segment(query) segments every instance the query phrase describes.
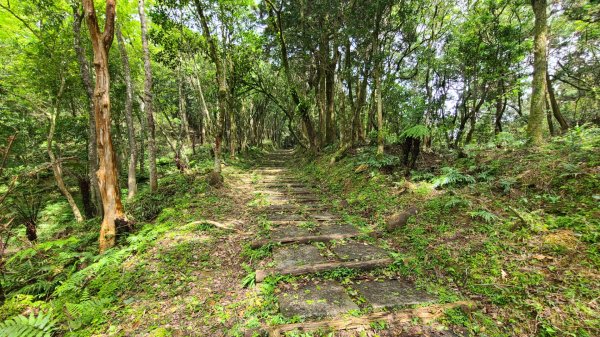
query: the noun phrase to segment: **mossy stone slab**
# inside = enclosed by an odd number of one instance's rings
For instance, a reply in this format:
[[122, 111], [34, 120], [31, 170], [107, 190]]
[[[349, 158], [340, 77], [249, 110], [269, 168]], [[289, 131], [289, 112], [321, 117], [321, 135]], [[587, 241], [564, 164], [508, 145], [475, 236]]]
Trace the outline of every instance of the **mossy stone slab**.
[[342, 286], [334, 282], [326, 282], [322, 283], [304, 285], [292, 290], [282, 292], [278, 297], [279, 305], [281, 313], [287, 317], [291, 317], [298, 316], [304, 318], [312, 318], [335, 317], [346, 313], [351, 310], [359, 310], [358, 306], [352, 301]]
[[417, 289], [411, 283], [400, 280], [375, 280], [373, 281], [365, 281], [359, 284], [352, 286], [361, 294], [368, 304], [372, 305], [373, 309], [377, 310], [386, 309], [390, 309], [403, 306], [428, 303], [435, 302], [435, 297]]
[[381, 248], [368, 244], [357, 242], [349, 242], [349, 243], [337, 245], [332, 248], [333, 253], [338, 256], [341, 260], [346, 261], [364, 261], [388, 258], [389, 256], [387, 252]]
[[285, 225], [277, 227], [272, 230], [270, 235], [271, 239], [278, 240], [286, 238], [290, 238], [303, 237], [314, 235], [314, 233], [310, 231], [310, 229], [293, 225]]
[[277, 250], [272, 254], [275, 262], [276, 268], [281, 269], [324, 263], [328, 262], [325, 257], [321, 256], [318, 248], [309, 244], [302, 244], [300, 245], [287, 246]]
[[359, 235], [360, 233], [358, 229], [352, 225], [346, 224], [332, 224], [328, 225], [323, 225], [318, 228], [318, 232], [322, 235], [339, 234], [355, 235]]

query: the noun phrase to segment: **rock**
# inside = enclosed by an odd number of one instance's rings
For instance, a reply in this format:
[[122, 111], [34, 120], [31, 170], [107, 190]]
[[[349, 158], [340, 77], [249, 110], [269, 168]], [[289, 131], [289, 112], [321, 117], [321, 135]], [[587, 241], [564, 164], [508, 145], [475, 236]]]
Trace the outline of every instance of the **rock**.
[[366, 164], [362, 164], [360, 165], [355, 169], [355, 173], [360, 173], [365, 171], [368, 170], [369, 166]]
[[221, 174], [214, 171], [211, 171], [207, 176], [207, 181], [210, 186], [217, 188], [219, 188], [223, 186], [224, 179], [222, 175]]
[[417, 214], [418, 210], [414, 207], [411, 207], [406, 210], [396, 213], [392, 215], [386, 219], [386, 231], [391, 232], [406, 225], [410, 217]]

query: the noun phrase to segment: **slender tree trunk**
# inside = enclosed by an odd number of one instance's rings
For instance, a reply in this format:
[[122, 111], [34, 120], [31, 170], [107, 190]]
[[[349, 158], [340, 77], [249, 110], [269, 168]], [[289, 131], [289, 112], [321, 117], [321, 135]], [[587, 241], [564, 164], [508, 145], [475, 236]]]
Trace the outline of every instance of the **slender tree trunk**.
[[144, 141], [147, 137], [147, 129], [145, 124], [146, 120], [142, 114], [144, 110], [144, 105], [143, 100], [139, 95], [138, 98], [140, 109], [139, 113], [136, 113], [136, 116], [140, 125], [140, 142], [138, 159], [139, 171], [141, 176], [145, 176], [145, 147], [146, 145]]
[[334, 54], [332, 57], [331, 61], [328, 62], [325, 75], [326, 79], [326, 112], [325, 121], [326, 127], [325, 144], [332, 144], [335, 140], [335, 129], [333, 119], [335, 107], [335, 102], [334, 97], [336, 81], [335, 80], [335, 71], [337, 63], [338, 55], [337, 46], [334, 50]]
[[189, 124], [188, 117], [186, 102], [185, 77], [182, 67], [183, 60], [180, 54], [179, 58], [178, 77], [178, 86], [179, 106], [182, 129], [183, 133], [182, 142], [187, 139], [190, 143], [192, 142]]
[[129, 60], [121, 31], [117, 24], [116, 31], [117, 39], [123, 65], [124, 75], [126, 87], [126, 101], [125, 99], [126, 120], [128, 131], [129, 162], [128, 169], [128, 194], [127, 198], [130, 202], [137, 192], [136, 171], [136, 157], [137, 155], [135, 137], [135, 132], [132, 113], [133, 101], [133, 90]]
[[326, 118], [325, 120], [326, 111], [326, 60], [325, 62], [326, 57], [325, 53], [329, 53], [323, 41], [321, 41], [320, 51], [317, 53], [319, 56], [319, 61], [317, 67], [317, 80], [316, 93], [317, 91], [316, 100], [318, 109], [319, 131], [319, 143], [323, 145], [326, 141]]
[[84, 221], [80, 211], [74, 199], [65, 184], [63, 179], [62, 168], [54, 153], [52, 146], [56, 127], [56, 121], [60, 113], [59, 104], [61, 98], [64, 91], [65, 82], [63, 77], [61, 81], [61, 85], [54, 105], [53, 110], [50, 116], [50, 126], [47, 138], [47, 152], [51, 163], [54, 176], [58, 187], [67, 200], [71, 208], [76, 221], [80, 223]]
[[496, 106], [494, 130], [495, 134], [497, 134], [503, 131], [502, 126], [502, 120], [506, 107], [506, 99], [504, 96], [504, 84], [502, 80], [499, 80], [497, 84], [498, 92], [496, 96], [496, 100], [495, 104]]
[[99, 167], [97, 174], [103, 203], [103, 219], [100, 230], [99, 247], [101, 253], [114, 246], [116, 241], [116, 226], [127, 222], [124, 212], [117, 180], [118, 174], [117, 170], [116, 157], [113, 147], [110, 131], [111, 127], [110, 80], [108, 65], [109, 50], [114, 37], [114, 26], [116, 10], [115, 0], [107, 0], [104, 31], [102, 32], [99, 27], [93, 0], [83, 0], [84, 9], [92, 43], [94, 55], [94, 65], [96, 76], [94, 95], [94, 103], [96, 126], [96, 135], [98, 143]]
[[550, 135], [554, 137], [556, 135], [556, 131], [554, 127], [553, 120], [552, 112], [550, 106], [551, 106], [550, 102], [547, 101], [546, 108], [546, 116], [549, 129]]
[[224, 131], [225, 119], [227, 112], [228, 91], [227, 88], [226, 76], [223, 63], [218, 53], [216, 44], [210, 32], [208, 25], [208, 21], [204, 14], [203, 7], [199, 0], [194, 1], [199, 16], [200, 16], [202, 28], [202, 32], [209, 46], [209, 54], [215, 66], [216, 73], [215, 74], [218, 87], [218, 98], [219, 114], [216, 127], [214, 147], [214, 173], [220, 175], [221, 173], [222, 142]]
[[74, 3], [73, 7], [73, 21], [74, 43], [74, 49], [76, 53], [81, 78], [84, 86], [88, 101], [89, 106], [88, 113], [88, 173], [91, 186], [91, 194], [93, 205], [93, 214], [97, 215], [102, 208], [101, 199], [96, 172], [98, 168], [98, 160], [94, 113], [93, 98], [94, 91], [91, 79], [90, 72], [84, 49], [81, 42], [81, 27], [84, 16], [83, 11], [79, 14], [79, 4]]
[[561, 112], [557, 101], [555, 95], [554, 89], [552, 83], [549, 73], [546, 69], [546, 82], [549, 100], [550, 106], [552, 108], [552, 112], [554, 116], [559, 123], [563, 133], [568, 130], [569, 127], [567, 122]]
[[362, 110], [366, 100], [366, 95], [368, 80], [368, 75], [366, 72], [366, 66], [362, 81], [357, 89], [357, 97], [356, 102], [354, 106], [353, 123], [353, 134], [352, 143], [354, 144], [360, 141], [364, 142], [365, 140], [363, 136], [363, 125], [361, 115]]
[[531, 0], [532, 5], [535, 16], [534, 33], [534, 57], [532, 86], [531, 105], [527, 131], [529, 137], [529, 141], [532, 145], [537, 146], [543, 142], [543, 136], [542, 129], [545, 112], [545, 105], [547, 57], [547, 0]]
[[142, 45], [143, 49], [144, 67], [145, 78], [144, 85], [144, 109], [146, 114], [148, 135], [149, 170], [150, 176], [150, 188], [153, 193], [157, 191], [158, 183], [156, 161], [157, 154], [156, 143], [156, 133], [153, 112], [152, 77], [150, 54], [147, 35], [148, 35], [147, 25], [146, 21], [144, 0], [138, 0], [138, 11], [140, 18]]
[[384, 154], [384, 141], [383, 118], [383, 108], [381, 90], [381, 76], [379, 66], [376, 66], [374, 84], [375, 95], [377, 116], [377, 128], [378, 126], [377, 135], [377, 154]]

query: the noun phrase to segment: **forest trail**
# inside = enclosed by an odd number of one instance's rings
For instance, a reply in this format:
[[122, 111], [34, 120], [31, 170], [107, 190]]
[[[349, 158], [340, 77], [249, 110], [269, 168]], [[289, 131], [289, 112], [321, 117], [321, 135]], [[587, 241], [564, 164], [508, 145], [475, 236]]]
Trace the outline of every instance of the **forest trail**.
[[[416, 322], [427, 323], [441, 316], [446, 309], [458, 306], [465, 303], [437, 304], [437, 299], [429, 294], [418, 289], [409, 282], [395, 277], [376, 277], [360, 274], [347, 285], [330, 279], [325, 275], [351, 269], [363, 271], [387, 267], [394, 262], [389, 251], [376, 245], [374, 240], [353, 225], [346, 224], [321, 197], [316, 187], [295, 177], [288, 165], [293, 161], [293, 151], [280, 150], [269, 153], [254, 171], [255, 193], [264, 199], [256, 215], [268, 223], [268, 232], [264, 238], [255, 239], [250, 246], [257, 248], [266, 245], [274, 245], [272, 259], [256, 272], [256, 283], [261, 282], [271, 275], [308, 276], [300, 281], [287, 282], [284, 276], [279, 284], [277, 294], [280, 312], [287, 320], [296, 317], [304, 319], [304, 323], [280, 325], [270, 329], [270, 336], [279, 336], [290, 330], [312, 331], [320, 329], [344, 330], [372, 328], [374, 322], [385, 322], [383, 326], [406, 325]], [[457, 336], [441, 327], [437, 326], [424, 335], [439, 336]]]

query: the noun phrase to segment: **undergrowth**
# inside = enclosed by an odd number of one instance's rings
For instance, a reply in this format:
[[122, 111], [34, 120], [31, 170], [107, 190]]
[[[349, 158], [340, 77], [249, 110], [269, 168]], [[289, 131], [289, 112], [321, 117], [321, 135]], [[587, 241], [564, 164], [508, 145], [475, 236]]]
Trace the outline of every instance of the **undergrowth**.
[[[600, 336], [600, 321], [597, 317], [600, 288], [600, 207], [600, 129], [591, 127], [577, 127], [536, 150], [500, 137], [490, 146], [468, 147], [458, 155], [448, 152], [436, 160], [421, 162], [410, 178], [405, 178], [396, 156], [375, 156], [374, 149], [364, 148], [332, 165], [328, 153], [311, 161], [306, 161], [299, 173], [320, 183], [334, 199], [345, 219], [355, 223], [368, 224], [388, 242], [390, 248], [396, 251], [391, 269], [436, 293], [441, 301], [457, 299], [458, 294], [477, 301], [479, 308], [471, 314], [456, 310], [449, 311], [444, 322], [464, 327], [471, 336]], [[417, 206], [418, 214], [410, 218], [407, 224], [387, 234], [384, 225], [389, 215], [411, 208]]]
[[[161, 252], [161, 270], [156, 273], [146, 270], [147, 264], [155, 258], [155, 242], [175, 233], [194, 233], [212, 231], [213, 228], [186, 227], [185, 224], [206, 216], [208, 209], [215, 213], [222, 212], [223, 203], [207, 185], [203, 175], [193, 169], [187, 174], [170, 174], [159, 180], [159, 189], [157, 193], [150, 193], [146, 186], [142, 187], [134, 200], [126, 205], [127, 214], [134, 224], [133, 232], [119, 235], [117, 246], [98, 256], [97, 249], [99, 220], [95, 219], [79, 224], [72, 222], [50, 228], [55, 232], [42, 233], [48, 240], [20, 248], [12, 254], [6, 264], [7, 272], [2, 284], [9, 295], [0, 310], [0, 336], [51, 336], [55, 331], [65, 336], [88, 336], [105, 332], [115, 312], [126, 312], [123, 307], [134, 303], [132, 294], [141, 293], [154, 296], [168, 288], [171, 292], [183, 291], [176, 283], [181, 282], [179, 277], [171, 277], [183, 271], [185, 267], [212, 268], [210, 256], [201, 254], [195, 245], [204, 244], [202, 240], [183, 242]], [[158, 283], [162, 286], [153, 290]]]

